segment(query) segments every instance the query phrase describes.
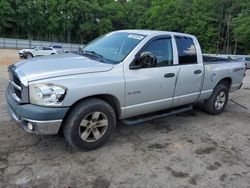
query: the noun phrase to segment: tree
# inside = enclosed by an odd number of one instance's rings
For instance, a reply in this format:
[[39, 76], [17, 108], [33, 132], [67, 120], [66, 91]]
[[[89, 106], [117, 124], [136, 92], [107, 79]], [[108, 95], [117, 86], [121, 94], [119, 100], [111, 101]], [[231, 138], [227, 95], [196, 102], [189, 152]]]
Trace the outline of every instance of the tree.
[[250, 0], [156, 0], [59, 0], [0, 0], [0, 33], [2, 36], [26, 38], [30, 38], [42, 40], [83, 43], [87, 43], [98, 36], [110, 31], [124, 29], [148, 29], [165, 30], [181, 32], [186, 32], [197, 36], [205, 53], [249, 53], [250, 45], [249, 47], [250, 30], [249, 22]]
[[109, 32], [113, 30], [113, 26], [111, 20], [106, 18], [102, 18], [99, 23], [99, 34], [101, 35]]
[[218, 24], [219, 26], [218, 19], [219, 15], [217, 11], [216, 13], [217, 0], [203, 1], [205, 0], [193, 0], [192, 6], [190, 12], [191, 10], [190, 20], [189, 18], [187, 29], [186, 27], [185, 32], [195, 35], [198, 39], [199, 41], [202, 45], [202, 49], [207, 52], [214, 53], [216, 52], [216, 43], [218, 39], [218, 35], [219, 31]]
[[6, 28], [11, 28], [12, 17], [14, 13], [14, 11], [10, 5], [8, 1], [2, 0], [0, 0], [0, 34], [2, 34]]
[[236, 43], [239, 43], [235, 45], [236, 50], [235, 50], [236, 52], [238, 47], [239, 52], [250, 54], [250, 24], [249, 26], [250, 20], [250, 13], [248, 12], [240, 14], [238, 17], [237, 17], [233, 19], [233, 32]]
[[239, 52], [238, 53], [250, 54], [250, 24], [249, 26], [250, 20], [250, 2], [247, 0], [243, 1], [241, 1], [240, 5], [239, 3], [240, 9], [239, 14], [232, 19], [232, 23], [234, 40], [235, 44], [234, 47], [234, 51], [235, 53]]

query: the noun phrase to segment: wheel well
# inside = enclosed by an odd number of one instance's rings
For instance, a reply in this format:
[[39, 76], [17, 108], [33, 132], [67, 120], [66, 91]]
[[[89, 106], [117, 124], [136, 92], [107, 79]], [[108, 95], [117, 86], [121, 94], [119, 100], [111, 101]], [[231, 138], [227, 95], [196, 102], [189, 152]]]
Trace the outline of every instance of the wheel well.
[[79, 100], [72, 105], [69, 110], [69, 112], [71, 108], [72, 108], [78, 103], [84, 100], [86, 100], [92, 98], [97, 98], [102, 100], [108, 103], [114, 110], [116, 114], [116, 116], [119, 120], [120, 114], [121, 116], [120, 104], [117, 98], [111, 95], [107, 94], [103, 94], [99, 95], [95, 95], [84, 98]]
[[232, 79], [228, 77], [227, 78], [223, 78], [222, 81], [221, 79], [217, 85], [222, 84], [228, 87], [228, 89], [230, 89], [232, 81]]
[[26, 54], [30, 54], [33, 58], [33, 56], [32, 52], [26, 52]]
[[97, 98], [102, 100], [106, 102], [114, 109], [116, 116], [116, 117], [118, 120], [121, 114], [120, 104], [117, 98], [111, 95], [105, 94], [100, 94], [102, 95], [97, 95], [91, 96], [84, 98], [81, 99], [77, 101], [72, 105], [71, 106], [67, 113], [66, 114], [64, 118], [62, 125], [59, 130], [59, 132], [58, 130], [59, 135], [63, 135], [62, 130], [63, 130], [63, 126], [66, 118], [65, 117], [67, 117], [72, 108], [80, 102], [84, 100], [86, 100], [92, 98]]

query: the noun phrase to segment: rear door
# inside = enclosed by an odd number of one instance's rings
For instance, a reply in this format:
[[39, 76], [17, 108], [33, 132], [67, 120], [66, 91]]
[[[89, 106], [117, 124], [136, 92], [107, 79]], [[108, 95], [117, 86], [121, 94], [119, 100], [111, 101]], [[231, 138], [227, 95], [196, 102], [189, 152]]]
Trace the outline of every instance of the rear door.
[[52, 52], [53, 54], [53, 49], [49, 47], [43, 47], [43, 50], [41, 50], [41, 55], [51, 55]]
[[[198, 49], [196, 49], [196, 46], [194, 41], [191, 37], [181, 36], [175, 36], [175, 40], [177, 48], [178, 54], [178, 62], [180, 69], [176, 85], [174, 97], [173, 106], [177, 106], [191, 103], [195, 102], [198, 98], [200, 94], [201, 87], [202, 87], [204, 72], [204, 68], [202, 60], [201, 60], [197, 57], [197, 53]], [[199, 53], [201, 53], [200, 50]], [[197, 62], [200, 61], [202, 62]]]

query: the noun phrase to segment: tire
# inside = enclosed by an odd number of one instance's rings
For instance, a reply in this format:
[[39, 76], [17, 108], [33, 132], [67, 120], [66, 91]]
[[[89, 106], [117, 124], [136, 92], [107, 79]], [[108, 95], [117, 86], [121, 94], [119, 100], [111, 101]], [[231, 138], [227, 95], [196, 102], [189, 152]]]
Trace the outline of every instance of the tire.
[[226, 85], [222, 84], [218, 84], [220, 85], [217, 85], [209, 99], [205, 101], [205, 111], [209, 113], [214, 115], [219, 114], [224, 110], [228, 102], [229, 94], [229, 89]]
[[51, 55], [55, 55], [55, 53], [51, 53]]
[[116, 117], [115, 113], [113, 109], [109, 104], [102, 100], [95, 98], [91, 98], [93, 99], [88, 99], [81, 102], [77, 104], [71, 109], [66, 118], [63, 125], [63, 132], [65, 139], [72, 148], [90, 150], [95, 149], [101, 146], [108, 141], [114, 131], [116, 124]]
[[33, 57], [33, 55], [31, 53], [27, 53], [26, 55], [26, 59], [34, 58]]

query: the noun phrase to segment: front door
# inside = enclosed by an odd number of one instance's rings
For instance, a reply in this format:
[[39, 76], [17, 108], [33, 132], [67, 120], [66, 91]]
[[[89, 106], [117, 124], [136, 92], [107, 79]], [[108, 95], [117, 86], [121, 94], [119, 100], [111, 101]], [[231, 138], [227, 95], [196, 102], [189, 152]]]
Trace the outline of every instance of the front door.
[[51, 55], [52, 51], [52, 48], [48, 47], [43, 47], [43, 50], [41, 51], [41, 55]]
[[144, 46], [139, 55], [145, 52], [149, 52], [156, 56], [157, 60], [156, 66], [147, 68], [142, 68], [134, 70], [129, 69], [125, 71], [126, 88], [125, 103], [126, 117], [134, 116], [168, 108], [172, 105], [176, 79], [179, 71], [179, 66], [173, 66], [173, 50], [172, 46], [171, 37], [166, 37], [153, 39], [145, 46]]

